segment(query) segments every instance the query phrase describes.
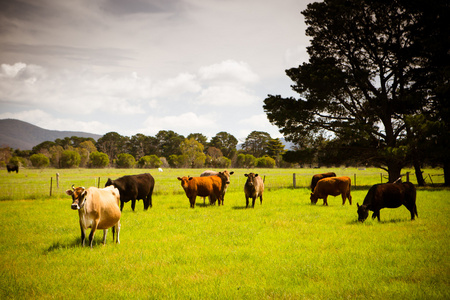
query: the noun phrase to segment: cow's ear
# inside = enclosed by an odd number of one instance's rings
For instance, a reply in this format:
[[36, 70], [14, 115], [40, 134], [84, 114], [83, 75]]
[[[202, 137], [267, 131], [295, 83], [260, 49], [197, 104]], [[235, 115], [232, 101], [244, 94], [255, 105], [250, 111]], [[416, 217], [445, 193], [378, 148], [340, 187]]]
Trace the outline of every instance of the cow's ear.
[[83, 197], [85, 197], [87, 194], [87, 190], [83, 190], [82, 194], [80, 195]]
[[255, 177], [258, 177], [258, 174], [255, 174]]
[[361, 207], [360, 206], [358, 202], [357, 204], [357, 208]]
[[65, 191], [66, 194], [70, 196], [74, 195], [73, 194], [73, 191], [69, 189]]
[[233, 171], [228, 174], [232, 175], [234, 174], [234, 171]]
[[248, 177], [248, 174], [244, 174], [245, 177]]
[[194, 177], [189, 177], [189, 180], [192, 180], [193, 178]]
[[177, 179], [181, 181], [182, 179], [183, 178], [177, 177]]

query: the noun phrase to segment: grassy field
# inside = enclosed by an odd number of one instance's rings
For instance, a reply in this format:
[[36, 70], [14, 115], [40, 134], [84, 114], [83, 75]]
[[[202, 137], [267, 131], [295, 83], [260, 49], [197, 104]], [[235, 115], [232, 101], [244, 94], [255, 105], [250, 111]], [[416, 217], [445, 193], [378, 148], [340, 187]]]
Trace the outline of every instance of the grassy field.
[[[187, 299], [412, 299], [450, 299], [450, 258], [449, 235], [450, 189], [418, 189], [417, 204], [419, 217], [412, 222], [406, 208], [381, 210], [381, 222], [369, 219], [364, 223], [357, 222], [356, 202], [362, 203], [368, 187], [358, 188], [352, 191], [353, 205], [342, 206], [340, 197], [330, 197], [328, 207], [310, 205], [308, 188], [281, 188], [269, 180], [284, 172], [292, 185], [292, 170], [257, 170], [266, 176], [267, 189], [262, 206], [258, 201], [254, 209], [246, 209], [243, 188], [245, 170], [237, 170], [225, 199], [225, 207], [209, 206], [198, 200], [196, 209], [191, 209], [178, 181], [172, 176], [194, 175], [195, 170], [166, 170], [162, 173], [153, 172], [158, 188], [153, 200], [153, 208], [143, 212], [142, 200], [138, 202], [136, 212], [131, 212], [130, 203], [125, 205], [122, 217], [121, 244], [113, 244], [111, 231], [105, 246], [101, 245], [102, 231], [96, 234], [93, 249], [81, 247], [77, 213], [70, 209], [71, 199], [62, 192], [73, 184], [87, 186], [105, 182], [108, 176], [113, 178], [124, 175], [126, 170], [31, 170], [15, 174], [15, 184], [37, 186], [29, 200], [0, 201], [0, 299], [64, 299], [79, 298], [122, 299], [126, 298]], [[48, 197], [49, 177], [60, 171], [60, 188], [55, 190], [52, 197]], [[14, 175], [0, 173], [2, 180], [7, 181]], [[0, 193], [3, 200], [7, 200], [3, 186]], [[39, 177], [47, 177], [40, 184]], [[303, 170], [312, 174], [315, 170]]]

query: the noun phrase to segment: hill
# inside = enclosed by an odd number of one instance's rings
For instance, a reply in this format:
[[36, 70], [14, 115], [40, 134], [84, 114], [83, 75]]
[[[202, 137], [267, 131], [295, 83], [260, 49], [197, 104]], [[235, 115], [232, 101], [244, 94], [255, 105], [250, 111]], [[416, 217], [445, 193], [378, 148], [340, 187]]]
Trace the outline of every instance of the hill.
[[47, 130], [29, 123], [14, 119], [2, 119], [0, 122], [0, 147], [10, 147], [14, 149], [26, 150], [30, 150], [35, 146], [45, 141], [53, 141], [57, 139], [61, 139], [74, 136], [81, 137], [90, 137], [96, 140], [103, 136], [101, 135], [83, 132], [67, 131]]

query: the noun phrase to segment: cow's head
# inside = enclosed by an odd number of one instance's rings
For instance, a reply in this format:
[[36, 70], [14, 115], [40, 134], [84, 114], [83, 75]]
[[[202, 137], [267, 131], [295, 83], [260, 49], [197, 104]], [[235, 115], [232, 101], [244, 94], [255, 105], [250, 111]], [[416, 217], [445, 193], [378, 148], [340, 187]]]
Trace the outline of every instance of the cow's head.
[[247, 180], [245, 184], [246, 185], [251, 187], [255, 186], [256, 182], [256, 177], [260, 176], [259, 175], [254, 173], [250, 173], [248, 174], [244, 174], [245, 177], [247, 177]]
[[225, 185], [231, 184], [230, 183], [230, 175], [232, 175], [225, 170], [224, 172], [218, 172], [217, 176], [218, 176], [222, 179], [222, 183]]
[[366, 205], [362, 205], [360, 206], [358, 202], [357, 204], [357, 209], [358, 217], [358, 221], [363, 222], [366, 220], [369, 214], [369, 210]]
[[66, 194], [70, 196], [72, 196], [72, 203], [71, 207], [73, 210], [77, 210], [81, 209], [84, 205], [87, 193], [87, 192], [84, 187], [80, 187], [74, 188], [74, 185], [72, 185], [72, 190], [70, 189], [66, 190]]
[[113, 185], [113, 182], [109, 177], [106, 183], [105, 182], [105, 187]]
[[183, 177], [177, 177], [177, 179], [181, 181], [181, 185], [185, 190], [188, 187], [189, 183], [189, 181], [193, 179], [193, 177], [185, 176]]
[[317, 196], [313, 193], [312, 192], [310, 196], [311, 204], [316, 204], [318, 200], [318, 196]]

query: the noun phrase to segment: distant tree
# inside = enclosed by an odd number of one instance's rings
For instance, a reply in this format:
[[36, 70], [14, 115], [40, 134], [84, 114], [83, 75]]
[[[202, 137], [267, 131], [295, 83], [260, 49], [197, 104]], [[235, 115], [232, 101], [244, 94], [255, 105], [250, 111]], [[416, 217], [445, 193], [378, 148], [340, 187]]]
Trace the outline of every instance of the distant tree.
[[89, 157], [89, 161], [88, 166], [92, 168], [103, 168], [109, 165], [110, 161], [108, 155], [104, 153], [96, 151], [94, 152], [92, 152]]
[[184, 166], [187, 160], [185, 156], [183, 155], [177, 155], [173, 154], [168, 157], [167, 161], [170, 167], [175, 168], [180, 168]]
[[158, 152], [156, 155], [160, 157], [168, 157], [172, 155], [181, 155], [180, 148], [180, 144], [185, 140], [184, 136], [178, 134], [171, 130], [167, 131], [166, 130], [162, 130], [157, 133], [156, 138], [158, 142]]
[[236, 147], [238, 143], [238, 140], [232, 135], [226, 132], [219, 132], [213, 137], [209, 143], [208, 147], [214, 147], [220, 149], [224, 156], [230, 159], [232, 159], [236, 153]]
[[126, 153], [122, 153], [117, 155], [116, 164], [117, 167], [120, 168], [132, 168], [135, 166], [136, 162], [135, 158], [130, 154]]
[[110, 160], [114, 160], [119, 153], [126, 153], [127, 149], [128, 139], [127, 137], [122, 136], [116, 132], [110, 132], [99, 138], [96, 144], [96, 148], [101, 152], [107, 154]]
[[190, 134], [185, 138], [189, 140], [189, 139], [193, 138], [204, 146], [204, 147], [207, 146], [207, 137], [200, 133], [193, 133], [191, 134]]
[[157, 139], [154, 137], [148, 136], [141, 134], [136, 134], [129, 139], [128, 146], [128, 153], [132, 155], [138, 160], [142, 157], [146, 155], [156, 154], [157, 152]]
[[33, 166], [37, 168], [43, 168], [47, 167], [50, 163], [50, 161], [48, 157], [43, 154], [39, 153], [38, 154], [34, 154], [30, 156], [30, 160]]
[[64, 150], [62, 154], [60, 160], [60, 166], [63, 168], [71, 168], [78, 167], [81, 161], [81, 158], [79, 153], [75, 151], [71, 150]]
[[[58, 145], [56, 143], [48, 149], [47, 152], [50, 157], [50, 161], [52, 166], [56, 168], [62, 168], [61, 161], [62, 156], [64, 151], [64, 149], [62, 146]], [[41, 149], [42, 152], [45, 149]]]
[[149, 156], [144, 156], [139, 159], [138, 164], [141, 168], [158, 168], [162, 166], [163, 164], [163, 163], [160, 158], [159, 158], [155, 155], [147, 155]]
[[242, 146], [243, 151], [248, 154], [250, 154], [256, 157], [260, 157], [267, 153], [267, 146], [271, 138], [269, 134], [265, 132], [257, 131], [252, 131], [247, 137], [245, 141]]
[[206, 157], [207, 156], [203, 153], [204, 147], [200, 142], [193, 138], [189, 139], [187, 139], [183, 142], [180, 145], [180, 149], [181, 153], [185, 156], [187, 167], [197, 167], [195, 168], [203, 167], [205, 163]]
[[37, 145], [32, 148], [32, 152], [33, 154], [42, 153], [43, 150], [47, 151], [52, 147], [58, 145], [54, 142], [49, 141], [45, 141]]
[[253, 156], [254, 155], [241, 153], [237, 155], [236, 166], [236, 167], [241, 168], [250, 168], [254, 167], [256, 163], [256, 158]]
[[275, 138], [277, 139], [270, 139], [267, 144], [266, 151], [267, 149], [267, 155], [272, 158], [276, 161], [277, 165], [281, 165], [280, 164], [282, 160], [282, 155], [286, 152], [285, 147], [279, 138]]
[[12, 148], [8, 147], [2, 147], [4, 148], [0, 148], [0, 162], [2, 162], [3, 166], [6, 165], [9, 160], [12, 156]]

